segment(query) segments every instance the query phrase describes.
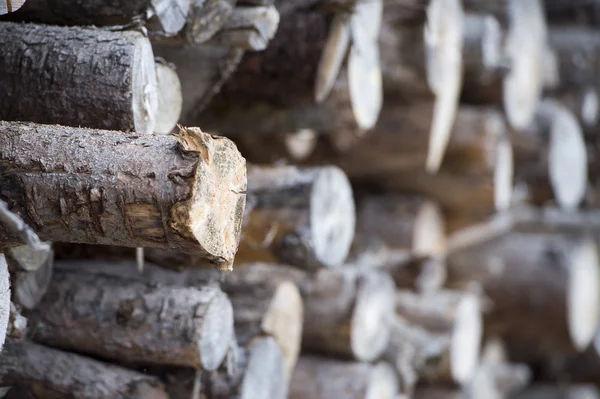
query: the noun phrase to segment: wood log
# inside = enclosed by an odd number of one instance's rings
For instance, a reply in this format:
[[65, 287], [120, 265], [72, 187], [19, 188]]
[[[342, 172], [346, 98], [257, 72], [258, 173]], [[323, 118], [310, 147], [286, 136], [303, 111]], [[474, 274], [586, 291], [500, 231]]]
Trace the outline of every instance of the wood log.
[[510, 67], [509, 72], [500, 80], [493, 80], [487, 85], [481, 85], [477, 93], [473, 88], [467, 92], [470, 97], [462, 99], [473, 103], [502, 104], [509, 123], [514, 129], [522, 129], [527, 127], [533, 119], [537, 104], [542, 93], [544, 69], [543, 65], [547, 39], [547, 28], [543, 10], [542, 0], [534, 0], [525, 2], [518, 0], [509, 0], [498, 3], [484, 0], [474, 0], [464, 2], [466, 10], [486, 13], [490, 13], [499, 19], [506, 32], [503, 48], [503, 53]]
[[[15, 12], [2, 19], [5, 20], [28, 22], [34, 22], [51, 25], [84, 26], [114, 26], [119, 25], [132, 26], [142, 22], [149, 30], [168, 36], [173, 35], [180, 31], [183, 27], [190, 8], [190, 0], [150, 0], [118, 1], [108, 4], [100, 0], [81, 2], [74, 0], [31, 0]], [[25, 3], [25, 1], [16, 1], [17, 5]]]
[[30, 310], [34, 308], [41, 300], [47, 290], [52, 278], [54, 259], [51, 254], [36, 270], [28, 271], [13, 271], [11, 276], [13, 295], [13, 301], [23, 308]]
[[183, 102], [182, 95], [181, 83], [174, 67], [168, 64], [162, 60], [156, 61], [156, 72], [158, 88], [158, 96], [157, 117], [155, 129], [155, 133], [160, 134], [167, 134], [173, 131], [181, 115], [182, 105]]
[[0, 120], [27, 121], [42, 123], [136, 132], [142, 134], [153, 134], [156, 121], [157, 103], [157, 83], [152, 48], [148, 39], [142, 33], [133, 31], [112, 31], [104, 29], [54, 26], [6, 22], [0, 24], [0, 47], [5, 55], [0, 62], [0, 68], [3, 72], [0, 82], [0, 90], [7, 94], [0, 103]]
[[585, 194], [588, 177], [587, 154], [584, 138], [581, 128], [574, 115], [563, 106], [554, 100], [545, 100], [539, 105], [534, 123], [529, 129], [529, 133], [513, 134], [516, 157], [517, 184], [523, 187], [525, 200], [538, 205], [543, 205], [550, 201], [554, 201], [559, 207], [568, 210], [574, 210], [582, 203]]
[[352, 189], [346, 175], [338, 168], [329, 166], [313, 168], [251, 166], [248, 170], [248, 199], [241, 240], [236, 257], [237, 264], [260, 261], [273, 262], [279, 261], [308, 269], [340, 266], [347, 257], [354, 234], [355, 226], [355, 208]]
[[299, 360], [290, 384], [289, 399], [323, 399], [328, 398], [369, 399], [395, 399], [398, 391], [398, 383], [393, 371], [388, 365], [382, 362], [372, 365], [367, 363], [347, 362], [319, 357], [309, 356], [302, 356]]
[[217, 286], [209, 285], [201, 287], [169, 287], [128, 279], [122, 279], [112, 276], [81, 272], [66, 272], [57, 268], [44, 300], [29, 314], [30, 325], [34, 333], [32, 338], [38, 342], [61, 348], [127, 362], [180, 365], [211, 370], [217, 369], [223, 362], [233, 335], [233, 314], [231, 302]]
[[18, 9], [22, 7], [25, 2], [25, 0], [5, 0], [0, 3], [0, 15], [4, 15], [13, 12], [17, 11]]
[[436, 256], [421, 258], [413, 258], [405, 262], [400, 261], [383, 268], [391, 276], [395, 283], [397, 288], [404, 289], [410, 289], [421, 293], [438, 291], [445, 284], [446, 276], [446, 264], [445, 257]]
[[356, 221], [356, 232], [351, 250], [350, 260], [363, 265], [366, 259], [361, 262], [360, 258], [364, 258], [372, 253], [384, 252], [393, 259], [397, 256], [407, 255], [413, 257], [442, 256], [446, 251], [446, 242], [444, 221], [442, 213], [436, 203], [423, 197], [411, 196], [388, 195], [384, 196], [370, 196], [359, 200]]
[[598, 286], [600, 275], [597, 250], [594, 241], [584, 235], [514, 232], [484, 244], [451, 254], [448, 261], [448, 286], [457, 288], [466, 286], [471, 282], [478, 282], [483, 286], [484, 294], [490, 299], [492, 307], [485, 315], [486, 334], [501, 337], [506, 343], [511, 356], [515, 361], [532, 360], [549, 354], [572, 353], [582, 350], [593, 340], [598, 323], [600, 290]]
[[1, 252], [0, 255], [0, 351], [1, 353], [5, 342], [9, 322], [11, 299], [10, 279], [8, 267], [5, 257]]
[[[199, 392], [202, 397], [208, 399], [216, 399], [237, 398], [241, 399], [262, 398], [283, 399], [287, 398], [289, 379], [284, 372], [284, 360], [280, 348], [272, 337], [259, 337], [248, 343], [246, 347], [240, 347], [236, 361], [235, 370], [230, 376], [225, 369], [212, 373], [204, 373], [199, 378], [196, 371], [190, 370], [182, 370], [175, 373], [169, 373], [166, 378], [167, 382], [167, 389], [172, 399], [192, 399], [195, 392]], [[199, 389], [193, 390], [199, 385]]]
[[27, 332], [28, 321], [22, 314], [18, 306], [11, 302], [10, 308], [10, 312], [6, 336], [8, 340], [19, 340], [24, 338]]
[[78, 355], [49, 348], [26, 341], [9, 341], [6, 345], [0, 357], [0, 385], [4, 387], [11, 386], [21, 386], [29, 390], [33, 398], [38, 399], [54, 397], [74, 397], [84, 399], [123, 399], [135, 397], [143, 398], [164, 399], [169, 398], [161, 383], [155, 378], [133, 371]]
[[[1, 122], [0, 127], [0, 156], [3, 160], [4, 172], [1, 177], [2, 197], [9, 198], [14, 211], [36, 230], [43, 240], [108, 244], [135, 247], [161, 247], [199, 254], [223, 270], [230, 270], [238, 243], [245, 203], [246, 175], [245, 161], [231, 141], [203, 133], [197, 128], [181, 128], [176, 136], [156, 136], [151, 139], [114, 132], [22, 123]], [[10, 239], [5, 230], [0, 229], [0, 242]]]
[[568, 385], [558, 384], [554, 385], [549, 383], [543, 384], [537, 383], [525, 389], [510, 396], [509, 399], [596, 399], [600, 398], [600, 391], [594, 385]]
[[463, 385], [471, 382], [476, 372], [483, 331], [480, 305], [476, 295], [451, 291], [441, 291], [436, 293], [418, 294], [405, 290], [399, 290], [396, 297], [396, 317], [393, 322], [391, 341], [385, 356], [393, 363], [404, 381], [405, 392], [411, 393], [416, 379], [406, 375], [407, 366], [413, 368], [420, 377], [429, 382], [456, 383]]

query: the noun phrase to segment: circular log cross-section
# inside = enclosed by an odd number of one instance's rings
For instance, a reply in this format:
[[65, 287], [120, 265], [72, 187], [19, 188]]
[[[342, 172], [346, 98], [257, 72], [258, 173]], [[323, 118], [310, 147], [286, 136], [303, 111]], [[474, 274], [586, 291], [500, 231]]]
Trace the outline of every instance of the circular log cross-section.
[[134, 131], [141, 134], [150, 134], [154, 132], [157, 109], [157, 81], [154, 57], [149, 39], [137, 31], [113, 31], [95, 28], [65, 27], [7, 22], [0, 24], [0, 45], [3, 49], [3, 56], [0, 60], [0, 91], [7, 94], [0, 99], [0, 119], [10, 121], [22, 121], [124, 131]]
[[17, 303], [22, 307], [29, 310], [33, 309], [41, 300], [45, 294], [51, 281], [54, 261], [52, 251], [51, 254], [36, 271], [19, 271], [13, 272], [12, 280], [13, 294], [14, 296], [13, 301]]
[[232, 303], [217, 286], [205, 286], [200, 288], [159, 286], [138, 281], [91, 273], [66, 272], [56, 269], [44, 300], [28, 315], [31, 328], [35, 332], [33, 339], [44, 344], [121, 361], [185, 366], [214, 371], [222, 364], [234, 335]]
[[[146, 19], [145, 26], [151, 30], [163, 35], [174, 35], [183, 28], [190, 6], [190, 0], [144, 0], [114, 1], [108, 4], [102, 0], [94, 0], [82, 2], [77, 0], [32, 0], [25, 3], [18, 11], [10, 14], [4, 20], [27, 22], [35, 22], [49, 25], [88, 26], [106, 26], [127, 25], [132, 23], [140, 17]], [[7, 1], [13, 4], [13, 10], [17, 10], [14, 0]]]
[[183, 99], [182, 98], [181, 83], [176, 71], [171, 67], [162, 62], [156, 62], [156, 70], [158, 89], [158, 96], [157, 117], [155, 129], [155, 133], [160, 134], [167, 134], [173, 131], [181, 115]]
[[290, 383], [289, 399], [324, 399], [335, 398], [358, 399], [395, 399], [399, 389], [397, 378], [394, 372], [387, 364], [382, 362], [372, 365], [367, 363], [349, 362], [313, 356], [303, 356], [299, 360]]
[[[24, 123], [0, 122], [0, 157], [5, 168], [0, 176], [0, 185], [11, 206], [44, 240], [138, 247], [158, 247], [196, 254], [222, 269], [230, 271], [239, 240], [245, 204], [246, 174], [245, 161], [231, 140], [206, 134], [195, 128], [181, 128], [176, 136], [134, 136], [116, 132]], [[9, 243], [17, 241], [0, 226], [0, 240]]]
[[480, 282], [486, 295], [494, 306], [485, 317], [486, 331], [491, 336], [503, 337], [512, 355], [525, 359], [546, 354], [572, 353], [582, 350], [592, 341], [598, 326], [598, 315], [600, 311], [600, 267], [596, 245], [590, 238], [576, 236], [572, 237], [548, 233], [512, 233], [486, 243], [451, 254], [448, 263], [448, 286], [465, 289], [471, 282]]
[[337, 270], [320, 270], [316, 275], [298, 283], [304, 298], [304, 319], [302, 344], [304, 348], [316, 352], [339, 355], [363, 361], [371, 361], [377, 358], [384, 350], [389, 340], [389, 325], [388, 320], [393, 313], [394, 283], [387, 274], [372, 270], [364, 273], [359, 273], [352, 269], [341, 269]]
[[20, 398], [56, 398], [68, 396], [80, 399], [127, 399], [136, 398], [169, 399], [159, 379], [144, 374], [75, 354], [53, 349], [26, 341], [9, 341], [5, 347], [0, 358], [0, 387], [14, 386], [18, 392], [20, 387], [35, 394], [31, 396], [14, 395]]
[[352, 189], [347, 177], [339, 168], [330, 166], [310, 168], [282, 167], [264, 167], [254, 166], [248, 168], [248, 200], [241, 241], [236, 257], [236, 263], [243, 263], [259, 261], [275, 262], [280, 261], [307, 269], [315, 269], [321, 267], [333, 267], [341, 265], [347, 257], [355, 230], [355, 207]]

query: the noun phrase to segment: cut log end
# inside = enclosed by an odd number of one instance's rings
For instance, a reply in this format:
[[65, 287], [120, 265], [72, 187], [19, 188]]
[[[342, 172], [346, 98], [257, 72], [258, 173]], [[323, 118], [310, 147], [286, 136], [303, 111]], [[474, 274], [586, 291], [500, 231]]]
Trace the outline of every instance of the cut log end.
[[17, 272], [14, 280], [14, 300], [22, 307], [29, 310], [33, 309], [40, 301], [46, 292], [51, 281], [54, 261], [53, 256], [49, 256], [46, 260], [37, 270], [28, 272]]
[[508, 121], [514, 129], [525, 129], [533, 119], [538, 102], [541, 95], [544, 77], [543, 68], [547, 34], [546, 24], [540, 0], [534, 0], [525, 2], [518, 0], [511, 0], [509, 4], [510, 27], [507, 33], [505, 51], [510, 63], [511, 68], [503, 83], [503, 102]]
[[347, 52], [350, 41], [350, 22], [347, 15], [341, 13], [335, 15], [331, 23], [327, 40], [320, 59], [317, 74], [315, 86], [315, 101], [318, 103], [325, 101], [331, 91], [338, 76]]
[[169, 66], [161, 62], [156, 62], [156, 70], [158, 89], [158, 100], [156, 125], [154, 131], [158, 134], [167, 134], [173, 131], [181, 115], [183, 101], [180, 81], [177, 72]]
[[134, 57], [132, 64], [132, 104], [134, 128], [136, 132], [143, 134], [150, 134], [154, 133], [157, 120], [158, 104], [157, 75], [152, 47], [147, 37], [140, 35], [135, 44]]
[[554, 105], [550, 102], [545, 102], [542, 106], [549, 106], [548, 112], [552, 113], [552, 120], [549, 133], [550, 137], [549, 153], [548, 157], [550, 182], [556, 201], [561, 208], [571, 210], [576, 209], [584, 198], [588, 179], [587, 154], [583, 133], [581, 127], [573, 114], [560, 105]]
[[385, 275], [377, 273], [368, 273], [361, 278], [350, 328], [351, 334], [351, 347], [356, 359], [364, 361], [373, 361], [378, 355], [382, 353], [389, 341], [390, 332], [389, 325], [389, 317], [393, 313], [394, 303], [390, 299], [394, 297], [394, 282]]
[[208, 306], [204, 317], [198, 320], [199, 325], [195, 330], [201, 332], [198, 345], [202, 365], [205, 370], [216, 370], [222, 363], [229, 349], [230, 337], [234, 337], [233, 316], [233, 310], [232, 303], [226, 295], [219, 291], [215, 296]]
[[0, 1], [0, 15], [3, 15], [16, 11], [22, 7], [26, 0], [2, 0], [4, 1]]
[[464, 14], [461, 2], [457, 0], [434, 0], [429, 3], [427, 10], [427, 22], [424, 30], [427, 77], [428, 83], [436, 98], [435, 108], [431, 125], [429, 148], [426, 164], [426, 170], [433, 174], [439, 169], [448, 143], [458, 106], [462, 79], [463, 68], [462, 59], [464, 20]]
[[285, 135], [284, 144], [287, 152], [294, 160], [299, 161], [305, 160], [307, 158], [312, 154], [316, 147], [318, 137], [316, 132], [311, 129], [299, 129], [297, 132]]
[[596, 126], [600, 119], [600, 107], [599, 103], [598, 92], [594, 89], [591, 88], [584, 91], [583, 96], [581, 103], [580, 115], [582, 123], [587, 127], [592, 126]]
[[285, 373], [286, 367], [284, 357], [280, 348], [273, 338], [269, 337], [261, 337], [249, 344], [248, 349], [248, 354], [249, 358], [244, 377], [239, 392], [239, 399], [251, 399], [266, 398], [283, 399], [287, 397], [289, 377]]
[[0, 252], [0, 351], [1, 353], [6, 337], [10, 314], [11, 302], [10, 279], [7, 262], [3, 254]]
[[573, 345], [579, 350], [583, 350], [593, 339], [598, 327], [600, 310], [600, 262], [596, 245], [593, 240], [588, 238], [583, 240], [574, 250], [571, 255], [571, 263], [567, 293], [567, 315], [569, 331]]
[[483, 335], [483, 323], [479, 301], [475, 295], [465, 295], [461, 300], [457, 308], [455, 318], [451, 339], [450, 355], [451, 369], [451, 374], [455, 381], [461, 383], [465, 383], [471, 380], [477, 369], [480, 350], [480, 345]]
[[500, 137], [498, 141], [495, 155], [496, 157], [494, 167], [494, 202], [496, 210], [501, 211], [507, 210], [511, 203], [512, 199], [514, 171], [514, 162], [512, 145], [508, 137]]
[[422, 256], [439, 255], [445, 253], [447, 247], [446, 240], [444, 217], [438, 205], [431, 201], [427, 200], [421, 206], [416, 217], [415, 222], [412, 251], [417, 256]]
[[262, 322], [262, 329], [270, 334], [275, 338], [281, 349], [285, 362], [285, 367], [288, 379], [291, 376], [300, 352], [303, 320], [303, 302], [299, 291], [296, 285], [289, 281], [283, 281], [278, 287], [269, 306], [269, 308]]
[[[179, 204], [172, 211], [173, 227], [184, 235], [193, 235], [205, 251], [221, 261], [219, 269], [227, 271], [232, 269], [234, 256], [237, 250], [240, 237], [246, 199], [245, 193], [247, 186], [246, 163], [233, 142], [223, 137], [211, 136], [202, 132], [197, 128], [185, 128], [181, 127], [178, 137], [184, 151], [195, 152], [201, 154], [195, 178], [196, 182], [193, 196], [189, 204]], [[206, 190], [207, 186], [213, 190]]]
[[310, 218], [310, 224], [314, 241], [314, 250], [317, 260], [324, 265], [331, 266], [338, 266], [347, 258], [355, 231], [355, 206], [353, 192], [349, 179], [343, 171], [336, 167], [324, 167], [315, 181], [311, 195]]
[[190, 0], [154, 0], [151, 2], [155, 15], [149, 21], [150, 28], [156, 20], [160, 29], [167, 36], [171, 36], [175, 35], [183, 29], [190, 8], [191, 2]]
[[363, 398], [368, 399], [395, 398], [395, 396], [399, 390], [398, 381], [394, 371], [388, 364], [382, 362], [375, 364], [370, 375], [365, 397]]

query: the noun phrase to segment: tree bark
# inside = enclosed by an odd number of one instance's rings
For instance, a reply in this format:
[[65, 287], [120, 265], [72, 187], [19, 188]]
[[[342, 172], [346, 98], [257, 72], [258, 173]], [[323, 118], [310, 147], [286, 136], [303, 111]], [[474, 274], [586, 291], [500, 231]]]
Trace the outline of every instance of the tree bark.
[[235, 372], [231, 374], [224, 370], [220, 370], [215, 373], [204, 373], [199, 379], [196, 372], [189, 370], [181, 371], [177, 373], [171, 373], [167, 375], [167, 387], [172, 399], [190, 399], [194, 390], [194, 386], [200, 386], [201, 397], [208, 399], [251, 399], [256, 398], [283, 399], [287, 398], [289, 379], [285, 374], [284, 360], [280, 348], [272, 337], [260, 337], [253, 340], [239, 350], [235, 366]]
[[33, 339], [49, 345], [127, 362], [180, 365], [211, 370], [217, 369], [223, 362], [233, 335], [233, 314], [231, 302], [218, 287], [209, 285], [198, 288], [179, 288], [148, 284], [139, 281], [92, 273], [63, 271], [56, 269], [44, 300], [29, 314], [30, 326], [35, 332]]
[[323, 267], [335, 267], [341, 265], [346, 258], [354, 235], [355, 221], [355, 209], [352, 189], [346, 175], [337, 167], [302, 168], [292, 167], [264, 167], [254, 166], [248, 169], [248, 200], [241, 241], [236, 256], [236, 263], [246, 263], [259, 261], [274, 262], [280, 261], [307, 269], [315, 269]]
[[[45, 239], [52, 241], [77, 242], [135, 247], [160, 247], [199, 254], [222, 269], [231, 270], [234, 255], [237, 248], [245, 203], [246, 176], [245, 161], [231, 141], [203, 133], [197, 128], [182, 128], [176, 137], [166, 136], [147, 138], [114, 132], [21, 123], [1, 122], [0, 127], [0, 153], [5, 169], [0, 181], [3, 188], [2, 197], [10, 198], [13, 209]], [[0, 242], [11, 239], [5, 230], [0, 230]]]
[[181, 82], [174, 67], [161, 61], [156, 63], [156, 70], [158, 89], [158, 96], [157, 117], [155, 129], [155, 133], [160, 134], [169, 134], [174, 130], [181, 114], [183, 100], [182, 95]]
[[10, 277], [7, 263], [4, 255], [0, 252], [0, 352], [1, 354], [7, 333], [9, 321], [11, 305], [11, 300]]
[[37, 399], [53, 397], [74, 397], [82, 399], [126, 399], [134, 397], [160, 399], [168, 399], [161, 383], [155, 378], [140, 373], [104, 363], [78, 355], [49, 348], [26, 341], [9, 341], [6, 345], [0, 357], [0, 386], [6, 386], [23, 387], [30, 391], [33, 397]]
[[302, 356], [299, 361], [290, 384], [289, 399], [317, 399], [336, 398], [359, 399], [395, 399], [398, 391], [398, 383], [393, 371], [388, 365], [382, 362], [372, 365], [367, 363], [349, 362], [319, 357], [307, 356]]
[[98, 0], [82, 2], [75, 0], [30, 0], [26, 2], [22, 1], [16, 3], [26, 3], [17, 11], [2, 19], [7, 20], [25, 22], [34, 22], [51, 25], [84, 26], [109, 26], [134, 24], [138, 21], [142, 22], [151, 31], [159, 32], [163, 35], [173, 35], [180, 31], [183, 27], [190, 8], [190, 0], [141, 0], [127, 1], [113, 0], [109, 2]]
[[525, 133], [518, 133], [513, 135], [513, 140], [516, 156], [516, 181], [523, 187], [525, 200], [537, 205], [544, 205], [552, 201], [565, 210], [575, 210], [584, 199], [588, 178], [587, 152], [581, 127], [572, 113], [559, 103], [553, 100], [546, 100], [539, 104], [534, 123]]
[[0, 61], [0, 68], [3, 72], [0, 82], [0, 91], [8, 94], [0, 99], [0, 119], [12, 121], [28, 121], [42, 123], [136, 132], [142, 134], [154, 133], [157, 109], [156, 74], [152, 49], [149, 41], [142, 33], [133, 31], [115, 31], [93, 28], [67, 27], [6, 22], [0, 25], [0, 43], [4, 55]]
[[582, 350], [592, 341], [598, 324], [599, 304], [599, 285], [600, 272], [595, 242], [585, 236], [547, 233], [525, 233], [515, 232], [486, 243], [450, 255], [448, 262], [448, 287], [463, 288], [474, 281], [481, 285], [484, 293], [491, 302], [491, 309], [485, 316], [486, 334], [503, 338], [514, 360], [532, 360], [542, 356], [573, 353]]

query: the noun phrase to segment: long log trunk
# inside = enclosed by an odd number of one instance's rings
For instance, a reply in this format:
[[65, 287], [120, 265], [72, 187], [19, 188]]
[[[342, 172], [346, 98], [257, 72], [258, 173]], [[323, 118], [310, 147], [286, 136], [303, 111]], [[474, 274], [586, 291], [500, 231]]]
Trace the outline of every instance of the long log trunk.
[[485, 317], [486, 333], [504, 339], [512, 356], [517, 360], [529, 360], [550, 354], [571, 353], [582, 350], [592, 341], [597, 327], [600, 302], [600, 290], [599, 283], [600, 273], [596, 245], [592, 240], [580, 235], [575, 236], [546, 233], [526, 233], [514, 232], [487, 243], [454, 253], [449, 257], [448, 270], [448, 286], [463, 288], [473, 282], [481, 283], [485, 295], [490, 299], [492, 307]]
[[6, 338], [9, 321], [11, 305], [11, 300], [10, 277], [7, 263], [4, 255], [0, 252], [0, 352], [2, 352], [3, 346]]
[[302, 356], [299, 361], [290, 384], [289, 399], [319, 399], [336, 398], [359, 399], [395, 399], [398, 391], [398, 383], [393, 371], [386, 363], [380, 363], [373, 365], [366, 363], [347, 362], [319, 357]]
[[79, 399], [129, 399], [133, 397], [160, 399], [169, 399], [158, 379], [143, 374], [74, 354], [52, 349], [26, 341], [9, 341], [6, 345], [0, 357], [0, 386], [6, 387], [15, 385], [15, 389], [24, 388], [36, 399], [40, 399], [52, 397], [75, 397]]
[[172, 35], [178, 32], [183, 28], [190, 6], [190, 0], [149, 0], [113, 1], [108, 4], [101, 0], [95, 0], [82, 2], [75, 0], [29, 0], [16, 12], [12, 13], [3, 19], [12, 21], [35, 22], [52, 25], [80, 25], [87, 26], [91, 25], [100, 26], [128, 25], [143, 21], [150, 30], [159, 32], [164, 35]]
[[[239, 238], [245, 203], [246, 175], [245, 161], [231, 141], [203, 133], [198, 128], [181, 128], [177, 136], [158, 136], [151, 139], [115, 132], [19, 123], [1, 122], [0, 127], [0, 155], [4, 172], [0, 178], [3, 189], [2, 196], [9, 199], [14, 210], [45, 239], [52, 241], [81, 242], [95, 244], [109, 244], [133, 247], [161, 247], [199, 254], [222, 269], [231, 269]], [[0, 242], [10, 242], [6, 230], [0, 229]]]
[[7, 22], [0, 24], [0, 46], [4, 54], [0, 62], [0, 91], [7, 94], [0, 99], [0, 119], [126, 131], [134, 131], [141, 134], [152, 134], [156, 123], [157, 103], [157, 83], [153, 52], [149, 40], [142, 33], [133, 31], [111, 31], [103, 29], [26, 24]]
[[552, 200], [562, 208], [568, 210], [575, 210], [584, 199], [588, 177], [587, 153], [585, 142], [581, 128], [574, 115], [559, 103], [553, 100], [545, 100], [539, 105], [536, 115], [535, 123], [530, 127], [528, 133], [518, 133], [513, 136], [516, 157], [516, 181], [524, 190], [524, 199], [540, 206]]
[[158, 134], [167, 134], [173, 131], [181, 115], [182, 105], [183, 101], [181, 83], [177, 73], [173, 66], [166, 63], [162, 60], [156, 62], [156, 67], [158, 100], [156, 125], [154, 131]]
[[285, 375], [284, 359], [280, 348], [272, 337], [260, 337], [249, 342], [246, 346], [239, 349], [234, 365], [235, 371], [230, 373], [222, 369], [214, 373], [205, 373], [198, 377], [199, 371], [187, 370], [166, 374], [167, 389], [172, 399], [191, 399], [195, 392], [199, 392], [202, 397], [208, 399], [253, 399], [258, 398], [281, 399], [287, 398], [289, 381], [289, 376]]
[[199, 288], [157, 286], [139, 281], [92, 273], [66, 271], [56, 268], [45, 298], [29, 315], [30, 327], [35, 331], [33, 339], [41, 343], [126, 362], [181, 365], [210, 370], [216, 370], [223, 362], [233, 335], [233, 312], [231, 302], [218, 287], [209, 285]]

